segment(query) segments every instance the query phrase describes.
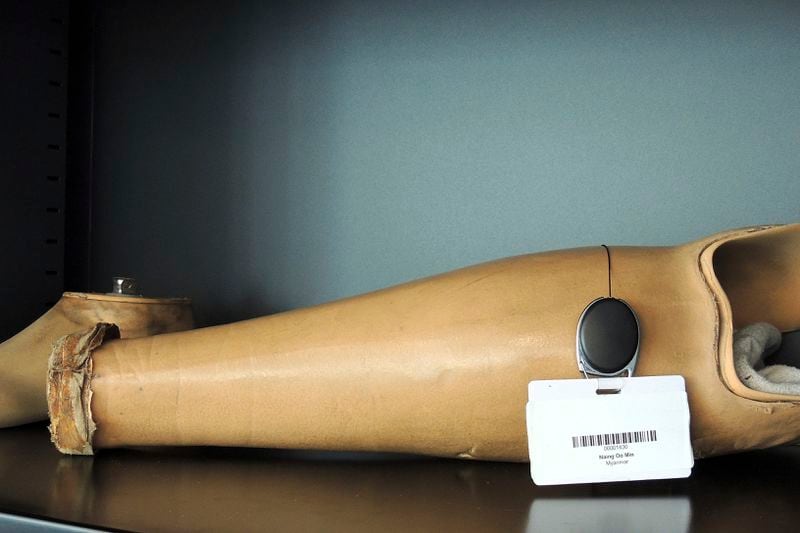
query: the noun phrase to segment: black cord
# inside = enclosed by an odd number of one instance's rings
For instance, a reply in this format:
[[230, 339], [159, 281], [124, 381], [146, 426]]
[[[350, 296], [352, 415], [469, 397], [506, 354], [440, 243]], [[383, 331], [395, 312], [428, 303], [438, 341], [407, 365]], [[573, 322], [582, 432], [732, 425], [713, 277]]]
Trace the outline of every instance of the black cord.
[[600, 245], [605, 249], [607, 257], [608, 271], [608, 294], [609, 298], [613, 297], [612, 294], [612, 285], [611, 268], [611, 264], [610, 251], [607, 245], [603, 244], [604, 245]]

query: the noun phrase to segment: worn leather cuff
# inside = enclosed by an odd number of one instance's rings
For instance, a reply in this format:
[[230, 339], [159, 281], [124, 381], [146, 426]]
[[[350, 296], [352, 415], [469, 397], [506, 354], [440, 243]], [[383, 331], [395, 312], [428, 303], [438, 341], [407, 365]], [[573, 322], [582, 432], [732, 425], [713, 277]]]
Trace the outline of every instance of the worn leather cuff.
[[119, 338], [119, 329], [115, 324], [99, 323], [88, 330], [64, 336], [54, 343], [49, 362], [47, 385], [48, 410], [51, 422], [49, 428], [52, 441], [62, 453], [74, 455], [93, 455], [92, 440], [96, 427], [92, 417], [91, 409], [92, 352], [102, 344], [103, 340]]

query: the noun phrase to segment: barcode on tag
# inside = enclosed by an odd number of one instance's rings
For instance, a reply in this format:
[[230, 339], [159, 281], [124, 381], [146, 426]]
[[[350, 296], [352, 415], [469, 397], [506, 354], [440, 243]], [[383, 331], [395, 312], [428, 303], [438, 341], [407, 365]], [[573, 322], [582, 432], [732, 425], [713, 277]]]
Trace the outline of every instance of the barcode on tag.
[[653, 442], [657, 441], [657, 434], [655, 430], [645, 430], [643, 431], [638, 431], [618, 433], [599, 434], [578, 436], [572, 436], [572, 447], [576, 448], [636, 443]]

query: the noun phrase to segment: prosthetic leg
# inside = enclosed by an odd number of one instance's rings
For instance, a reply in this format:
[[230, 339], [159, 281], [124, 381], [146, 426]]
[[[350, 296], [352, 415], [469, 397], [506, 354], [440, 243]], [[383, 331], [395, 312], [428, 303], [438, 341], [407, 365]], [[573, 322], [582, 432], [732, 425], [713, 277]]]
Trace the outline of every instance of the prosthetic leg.
[[68, 333], [87, 328], [99, 322], [112, 322], [118, 325], [122, 337], [133, 338], [189, 329], [193, 326], [191, 300], [183, 298], [149, 298], [120, 294], [102, 294], [66, 292], [53, 307], [28, 327], [10, 339], [0, 344], [0, 366], [3, 370], [0, 374], [0, 427], [6, 427], [47, 419], [47, 405], [44, 384], [41, 379], [47, 372], [48, 358], [54, 342]]
[[800, 438], [800, 397], [752, 391], [735, 374], [732, 351], [734, 328], [757, 321], [769, 322], [784, 331], [800, 329], [800, 225], [737, 229], [676, 247], [597, 247], [520, 256], [483, 264], [345, 300], [233, 324], [139, 339], [117, 340], [117, 328], [107, 323], [61, 339], [51, 355], [48, 394], [53, 442], [63, 453], [88, 454], [99, 448], [139, 445], [204, 445], [407, 452], [457, 458], [526, 461], [525, 408], [529, 380], [583, 377], [576, 360], [576, 326], [588, 305], [600, 297], [624, 300], [636, 314], [640, 331], [636, 376], [677, 374], [685, 376], [692, 417], [692, 444], [697, 457], [776, 445]]

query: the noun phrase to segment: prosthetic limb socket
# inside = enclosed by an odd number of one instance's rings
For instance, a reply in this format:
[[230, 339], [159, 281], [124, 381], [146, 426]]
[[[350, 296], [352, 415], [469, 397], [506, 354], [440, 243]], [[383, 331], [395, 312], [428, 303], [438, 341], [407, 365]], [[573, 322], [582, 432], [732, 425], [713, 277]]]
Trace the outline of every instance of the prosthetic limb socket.
[[692, 444], [697, 457], [776, 445], [800, 438], [800, 397], [751, 391], [737, 379], [731, 350], [734, 329], [761, 320], [786, 331], [800, 328], [800, 225], [754, 227], [725, 232], [676, 247], [594, 247], [521, 256], [478, 265], [349, 299], [237, 323], [140, 339], [116, 340], [117, 328], [106, 323], [62, 339], [51, 356], [48, 389], [52, 437], [63, 453], [90, 454], [98, 448], [150, 445], [201, 445], [407, 452], [457, 458], [526, 461], [525, 405], [529, 380], [582, 377], [576, 363], [576, 324], [588, 303], [608, 295], [624, 300], [636, 311], [642, 332], [636, 375], [684, 375], [692, 414]]

